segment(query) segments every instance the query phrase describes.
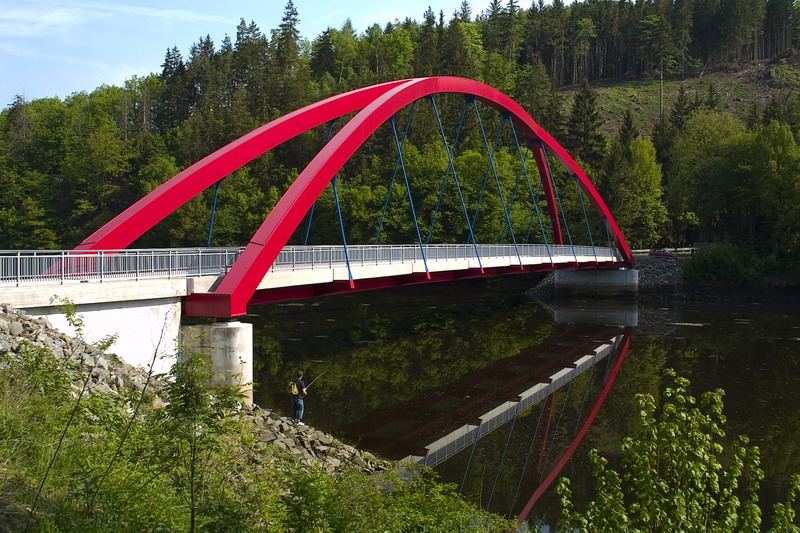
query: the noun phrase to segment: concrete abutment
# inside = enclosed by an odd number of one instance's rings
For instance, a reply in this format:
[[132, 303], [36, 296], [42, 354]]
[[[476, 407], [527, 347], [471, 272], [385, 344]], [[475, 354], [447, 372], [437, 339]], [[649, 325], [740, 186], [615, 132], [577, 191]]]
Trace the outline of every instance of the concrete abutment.
[[211, 362], [212, 379], [211, 386], [238, 386], [243, 394], [245, 403], [249, 405], [253, 404], [253, 392], [252, 388], [253, 374], [253, 328], [252, 324], [235, 321], [229, 321], [203, 325], [186, 325], [181, 327], [181, 334], [184, 351], [204, 354]]
[[557, 295], [580, 296], [600, 296], [604, 297], [619, 296], [626, 296], [635, 297], [638, 292], [638, 270], [632, 269], [621, 269], [617, 270], [559, 270], [555, 272], [555, 290]]

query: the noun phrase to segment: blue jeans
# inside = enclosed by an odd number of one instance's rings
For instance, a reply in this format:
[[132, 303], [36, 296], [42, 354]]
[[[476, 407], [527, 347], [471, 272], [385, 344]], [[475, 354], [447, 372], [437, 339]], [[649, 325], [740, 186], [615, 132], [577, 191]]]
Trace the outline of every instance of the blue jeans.
[[301, 420], [303, 416], [304, 412], [304, 401], [302, 397], [292, 399], [293, 405], [293, 419], [297, 420]]

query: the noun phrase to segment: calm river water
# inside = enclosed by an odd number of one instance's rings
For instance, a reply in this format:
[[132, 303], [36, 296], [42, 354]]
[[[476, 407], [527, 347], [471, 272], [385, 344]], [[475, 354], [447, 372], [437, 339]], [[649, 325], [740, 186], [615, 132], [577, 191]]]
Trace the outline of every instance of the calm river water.
[[[748, 304], [659, 303], [655, 304], [571, 302], [566, 316], [560, 304], [542, 305], [523, 293], [540, 279], [536, 277], [511, 276], [497, 279], [434, 284], [261, 306], [248, 319], [255, 324], [256, 403], [285, 415], [290, 411], [284, 385], [298, 368], [306, 371], [306, 384], [318, 377], [308, 392], [305, 421], [312, 426], [390, 458], [424, 454], [424, 448], [435, 441], [450, 443], [450, 457], [435, 467], [444, 481], [455, 483], [467, 498], [494, 512], [517, 516], [586, 426], [585, 436], [561, 474], [570, 477], [578, 501], [591, 494], [592, 482], [586, 452], [592, 446], [614, 460], [623, 437], [632, 434], [635, 393], [648, 392], [657, 396], [664, 369], [672, 368], [691, 381], [694, 394], [722, 387], [730, 437], [746, 433], [761, 450], [766, 479], [761, 493], [766, 516], [771, 514], [771, 504], [784, 497], [790, 476], [800, 468], [800, 306]], [[507, 408], [562, 368], [575, 378], [520, 412]], [[547, 490], [530, 511], [529, 520], [554, 524], [559, 514], [558, 498]], [[489, 412], [494, 413], [497, 427], [477, 441], [464, 440], [464, 434]], [[619, 343], [573, 372], [576, 359], [614, 341]], [[582, 324], [585, 320], [603, 323], [621, 319], [637, 327], [629, 328]], [[621, 354], [623, 342], [631, 347]]]

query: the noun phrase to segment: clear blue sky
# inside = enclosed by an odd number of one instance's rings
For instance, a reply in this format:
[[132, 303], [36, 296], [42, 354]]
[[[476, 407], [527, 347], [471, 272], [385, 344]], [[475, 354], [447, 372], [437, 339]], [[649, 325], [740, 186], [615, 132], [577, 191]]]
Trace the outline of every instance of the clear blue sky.
[[[74, 92], [91, 91], [102, 84], [121, 85], [132, 76], [160, 72], [167, 48], [177, 46], [186, 59], [191, 44], [209, 34], [218, 46], [227, 33], [234, 40], [239, 20], [255, 21], [264, 33], [279, 26], [287, 0], [266, 0], [256, 1], [234, 0], [157, 1], [151, 0], [72, 1], [62, 0], [0, 0], [0, 109], [9, 105], [19, 93], [29, 100], [54, 96], [63, 98]], [[462, 0], [335, 0], [294, 0], [301, 21], [300, 30], [303, 37], [311, 40], [329, 26], [338, 28], [349, 17], [359, 33], [372, 23], [380, 24], [409, 17], [419, 21], [429, 4], [437, 14], [442, 9], [447, 19], [460, 5]], [[470, 1], [474, 15], [484, 10], [490, 0]], [[521, 2], [521, 8], [531, 6], [528, 0]]]

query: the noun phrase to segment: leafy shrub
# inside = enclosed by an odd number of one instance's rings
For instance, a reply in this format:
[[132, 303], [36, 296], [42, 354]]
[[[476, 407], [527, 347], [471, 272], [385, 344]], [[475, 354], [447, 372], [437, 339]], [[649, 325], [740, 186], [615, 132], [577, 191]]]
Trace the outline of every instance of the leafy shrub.
[[[202, 355], [190, 354], [172, 368], [166, 405], [130, 413], [136, 398], [89, 393], [79, 403], [71, 391], [84, 380], [75, 369], [69, 370], [51, 352], [22, 345], [18, 353], [0, 355], [0, 524], [12, 531], [206, 531], [345, 532], [460, 531], [503, 532], [512, 529], [515, 522], [484, 512], [464, 500], [452, 486], [440, 484], [425, 470], [407, 480], [392, 472], [377, 476], [343, 468], [335, 477], [302, 464], [270, 445], [254, 445], [253, 425], [234, 408], [238, 399], [233, 388], [209, 388], [205, 385], [209, 371]], [[35, 513], [29, 510], [36, 499]]]
[[[650, 394], [637, 394], [638, 412], [636, 437], [623, 440], [622, 473], [611, 469], [595, 449], [590, 451], [597, 496], [582, 514], [574, 509], [568, 479], [561, 479], [557, 489], [561, 496], [563, 508], [559, 531], [628, 532], [651, 531], [713, 531], [721, 533], [760, 532], [763, 512], [758, 504], [758, 491], [764, 474], [760, 466], [759, 448], [750, 445], [747, 437], [741, 436], [733, 442], [732, 451], [725, 452], [723, 445], [726, 419], [723, 413], [723, 390], [707, 392], [698, 400], [688, 393], [689, 381], [669, 371], [671, 382], [663, 391], [664, 403], [659, 407]], [[773, 523], [776, 531], [796, 532], [794, 507], [796, 494], [800, 488], [800, 476], [795, 475], [786, 501], [776, 505]]]
[[698, 250], [684, 265], [683, 271], [684, 283], [688, 286], [715, 286], [740, 287], [752, 282], [762, 273], [762, 267], [759, 259], [752, 250], [726, 243], [722, 243], [711, 247]]

